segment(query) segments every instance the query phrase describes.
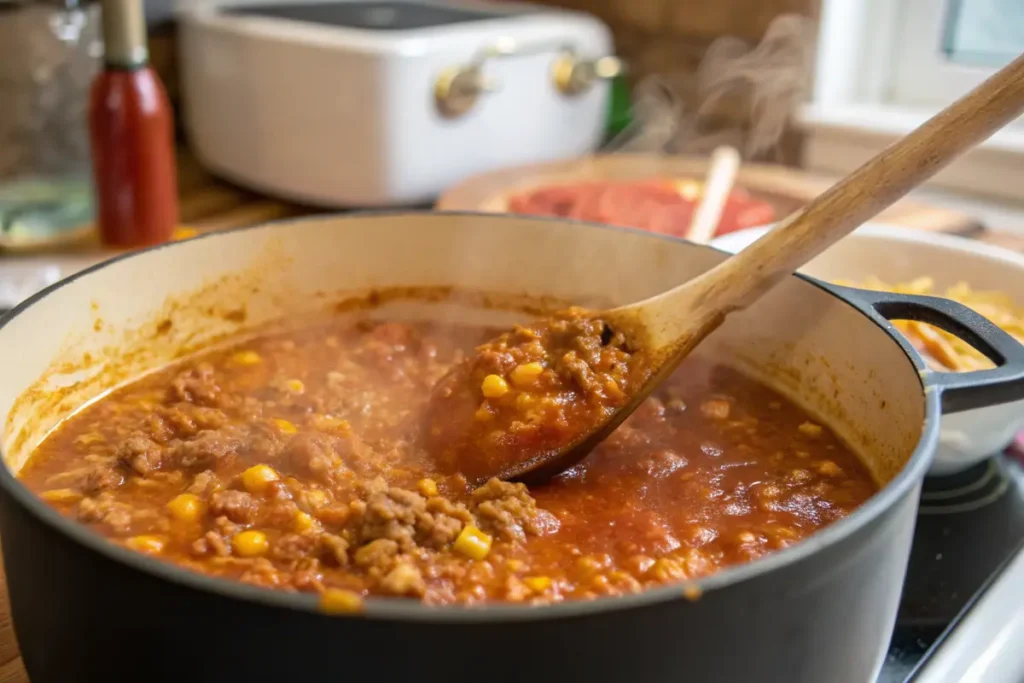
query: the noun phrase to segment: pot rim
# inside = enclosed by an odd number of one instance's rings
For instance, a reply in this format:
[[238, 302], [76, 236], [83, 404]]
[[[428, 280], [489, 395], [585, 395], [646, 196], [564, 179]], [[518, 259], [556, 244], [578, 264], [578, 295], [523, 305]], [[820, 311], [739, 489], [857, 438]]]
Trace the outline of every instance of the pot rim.
[[[352, 614], [328, 615], [318, 608], [318, 595], [287, 593], [202, 574], [119, 546], [61, 514], [30, 491], [12, 472], [0, 446], [0, 489], [38, 519], [67, 538], [115, 562], [171, 583], [229, 598], [338, 618], [445, 623], [491, 623], [535, 621], [577, 617], [606, 612], [619, 612], [674, 601], [699, 600], [701, 596], [795, 564], [861, 530], [894, 506], [926, 473], [938, 441], [938, 426], [941, 409], [939, 391], [927, 391], [923, 381], [920, 388], [925, 405], [923, 430], [916, 447], [899, 473], [875, 494], [847, 516], [812, 534], [801, 542], [749, 562], [728, 567], [700, 579], [643, 590], [639, 593], [541, 605], [491, 603], [470, 607], [460, 605], [428, 606], [418, 601], [398, 598], [364, 597], [361, 611]], [[140, 254], [170, 248], [179, 243], [217, 238], [221, 235], [260, 229], [280, 230], [297, 223], [358, 219], [445, 216], [473, 217], [491, 221], [526, 220], [566, 223], [583, 228], [641, 234], [651, 239], [660, 239], [728, 253], [711, 246], [694, 244], [680, 238], [629, 228], [577, 220], [472, 211], [367, 210], [292, 218], [219, 231], [120, 254], [60, 280], [23, 301], [0, 318], [0, 332], [12, 320], [39, 301], [80, 278]], [[860, 312], [898, 344], [920, 379], [926, 367], [889, 322], [869, 314], [865, 308], [843, 297], [816, 279], [796, 273], [792, 274]]]

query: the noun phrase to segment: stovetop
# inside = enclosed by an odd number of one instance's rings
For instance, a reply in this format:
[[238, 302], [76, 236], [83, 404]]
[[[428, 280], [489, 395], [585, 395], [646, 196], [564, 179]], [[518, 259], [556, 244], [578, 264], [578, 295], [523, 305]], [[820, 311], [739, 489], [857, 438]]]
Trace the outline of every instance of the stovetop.
[[957, 475], [929, 478], [925, 480], [906, 582], [890, 650], [877, 681], [881, 683], [918, 683], [927, 671], [930, 680], [944, 680], [928, 666], [941, 656], [947, 659], [963, 654], [965, 659], [981, 653], [959, 653], [950, 651], [966, 640], [960, 631], [999, 626], [985, 623], [977, 607], [1000, 581], [1011, 581], [1006, 569], [1024, 548], [1024, 468], [1020, 459], [1009, 455], [1000, 455]]

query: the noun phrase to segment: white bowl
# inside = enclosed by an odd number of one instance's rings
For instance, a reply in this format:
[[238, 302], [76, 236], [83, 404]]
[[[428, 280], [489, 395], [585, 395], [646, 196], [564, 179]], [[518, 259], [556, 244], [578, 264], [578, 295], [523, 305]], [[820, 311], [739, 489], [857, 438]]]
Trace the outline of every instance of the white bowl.
[[[923, 276], [932, 277], [940, 294], [947, 287], [963, 282], [978, 290], [998, 290], [1006, 293], [1018, 304], [1024, 301], [1024, 257], [1014, 252], [963, 238], [879, 224], [866, 224], [802, 268], [800, 272], [828, 281], [844, 280], [855, 283], [874, 275], [887, 283], [904, 282]], [[946, 415], [942, 418], [939, 447], [931, 469], [932, 474], [951, 474], [962, 470], [1006, 448], [1024, 426], [1024, 401]], [[734, 253], [743, 249], [764, 234], [770, 227], [761, 227], [730, 233], [712, 241], [712, 246]]]

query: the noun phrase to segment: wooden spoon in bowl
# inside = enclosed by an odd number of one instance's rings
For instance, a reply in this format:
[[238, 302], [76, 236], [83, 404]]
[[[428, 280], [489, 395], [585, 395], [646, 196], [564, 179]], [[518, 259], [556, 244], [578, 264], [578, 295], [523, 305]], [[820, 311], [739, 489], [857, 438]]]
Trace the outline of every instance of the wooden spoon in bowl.
[[727, 202], [740, 166], [740, 156], [738, 150], [729, 146], [720, 146], [712, 152], [700, 200], [694, 211], [692, 220], [683, 238], [699, 244], [706, 244], [714, 235], [719, 226], [724, 207]]
[[747, 307], [785, 277], [939, 171], [946, 164], [1018, 116], [1024, 109], [1024, 54], [968, 94], [846, 177], [743, 251], [683, 285], [643, 301], [603, 312], [573, 312], [515, 329], [482, 346], [438, 383], [430, 400], [426, 433], [427, 447], [442, 467], [464, 474], [471, 483], [480, 483], [492, 477], [538, 482], [574, 466], [624, 421], [706, 336], [732, 312]]

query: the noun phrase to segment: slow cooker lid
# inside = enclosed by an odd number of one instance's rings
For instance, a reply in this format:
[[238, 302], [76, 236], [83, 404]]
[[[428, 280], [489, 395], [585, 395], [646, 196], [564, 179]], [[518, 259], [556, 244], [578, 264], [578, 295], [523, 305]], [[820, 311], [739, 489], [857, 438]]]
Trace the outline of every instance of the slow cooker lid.
[[283, 19], [315, 24], [376, 31], [401, 31], [492, 19], [497, 17], [516, 16], [527, 13], [520, 8], [497, 11], [490, 11], [476, 7], [459, 6], [410, 0], [402, 1], [389, 0], [377, 2], [337, 2], [294, 4], [244, 5], [222, 8], [223, 12], [229, 14]]

